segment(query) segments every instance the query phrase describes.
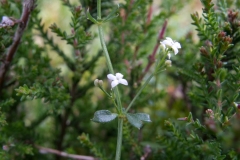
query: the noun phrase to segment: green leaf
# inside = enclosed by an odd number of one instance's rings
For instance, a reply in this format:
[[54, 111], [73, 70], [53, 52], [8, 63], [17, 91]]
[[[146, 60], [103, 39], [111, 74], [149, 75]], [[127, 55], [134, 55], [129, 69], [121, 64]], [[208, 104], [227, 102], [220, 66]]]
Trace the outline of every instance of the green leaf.
[[96, 111], [94, 114], [94, 115], [93, 119], [91, 119], [92, 121], [100, 123], [104, 123], [109, 122], [113, 120], [117, 117], [118, 114], [114, 113], [109, 112], [111, 111], [105, 110], [98, 110], [100, 111]]
[[143, 113], [137, 113], [135, 114], [139, 119], [140, 120], [146, 122], [151, 122], [149, 114]]
[[131, 124], [135, 127], [139, 129], [140, 129], [142, 125], [142, 121], [134, 114], [128, 113], [126, 115], [129, 122]]
[[131, 113], [127, 113], [126, 115], [129, 122], [131, 124], [135, 127], [139, 129], [140, 129], [143, 123], [142, 122], [142, 121], [147, 122], [151, 122], [150, 117], [148, 114], [144, 113], [137, 113], [133, 114]]
[[145, 113], [137, 113], [133, 114], [131, 113], [127, 113], [126, 115], [129, 122], [130, 123], [135, 127], [139, 129], [141, 128], [143, 123], [142, 124], [142, 120], [144, 122], [152, 122], [149, 115]]
[[119, 16], [120, 15], [115, 13], [119, 10], [119, 6], [118, 6], [114, 7], [114, 8], [111, 12], [107, 17], [103, 19], [103, 22], [107, 22]]

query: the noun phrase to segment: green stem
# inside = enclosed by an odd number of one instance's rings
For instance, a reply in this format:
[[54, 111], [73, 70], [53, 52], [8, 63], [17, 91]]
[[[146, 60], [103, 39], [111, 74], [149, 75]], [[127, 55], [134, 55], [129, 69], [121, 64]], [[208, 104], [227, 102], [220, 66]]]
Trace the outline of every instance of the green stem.
[[[104, 55], [106, 59], [108, 68], [111, 74], [114, 74], [114, 71], [112, 66], [111, 59], [110, 59], [108, 51], [105, 43], [104, 38], [103, 30], [101, 24], [99, 24], [98, 27], [99, 34], [100, 40]], [[120, 113], [122, 113], [122, 106], [120, 98], [120, 94], [119, 93], [117, 85], [114, 89], [114, 92], [116, 96], [117, 100], [117, 105], [118, 103]], [[99, 12], [98, 11], [99, 16], [98, 14], [98, 18], [101, 17], [101, 13]], [[99, 3], [101, 3], [101, 0], [98, 0], [98, 3]], [[98, 9], [99, 8], [99, 4], [98, 5]]]
[[[102, 25], [100, 22], [98, 25], [98, 28], [100, 40], [104, 55], [106, 59], [108, 68], [111, 74], [114, 74], [114, 72], [107, 48], [104, 40], [104, 36], [103, 32]], [[122, 137], [123, 120], [122, 118], [118, 118], [118, 133], [117, 142], [116, 155], [116, 159], [114, 160], [120, 160], [121, 155]], [[115, 92], [117, 102], [119, 115], [123, 114], [122, 113], [122, 105], [121, 103], [119, 91], [117, 85], [114, 89], [114, 94]], [[98, 0], [97, 3], [97, 20], [101, 20], [101, 0]]]
[[101, 0], [98, 0], [97, 3], [97, 20], [101, 20]]
[[167, 51], [161, 59], [160, 55], [157, 60], [155, 69], [154, 73], [151, 74], [145, 82], [143, 86], [141, 87], [132, 101], [131, 101], [126, 110], [126, 114], [132, 106], [135, 101], [141, 93], [142, 91], [147, 85], [153, 76], [164, 70], [160, 70], [165, 67], [163, 66], [165, 65], [164, 62], [167, 55]]
[[[108, 68], [111, 74], [114, 74], [114, 72], [111, 61], [109, 55], [106, 45], [104, 39], [103, 30], [101, 24], [98, 25], [99, 36], [100, 40], [104, 55], [106, 59]], [[98, 0], [100, 1], [102, 0]]]
[[147, 85], [151, 79], [154, 75], [154, 73], [152, 73], [148, 78], [144, 84], [140, 89], [134, 98], [128, 106], [126, 110], [127, 113], [128, 111], [132, 106], [135, 101], [138, 97], [142, 91]]
[[122, 137], [123, 123], [123, 118], [118, 118], [118, 133], [117, 142], [117, 146], [115, 160], [120, 160], [121, 156], [121, 151], [122, 141]]

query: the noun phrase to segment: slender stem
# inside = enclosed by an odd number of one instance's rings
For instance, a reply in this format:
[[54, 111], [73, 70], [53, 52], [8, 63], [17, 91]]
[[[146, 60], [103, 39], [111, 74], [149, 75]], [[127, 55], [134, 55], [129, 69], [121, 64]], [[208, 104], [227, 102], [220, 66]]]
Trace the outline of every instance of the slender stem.
[[[104, 55], [106, 59], [108, 68], [111, 74], [114, 74], [114, 72], [107, 48], [104, 40], [104, 36], [103, 32], [102, 25], [100, 22], [98, 25], [98, 28], [100, 40]], [[121, 155], [122, 137], [123, 120], [122, 118], [118, 118], [118, 132], [117, 141], [116, 156], [115, 160], [120, 160]], [[123, 114], [122, 113], [122, 105], [121, 103], [119, 91], [117, 85], [114, 89], [114, 92], [116, 96], [117, 103], [119, 115]], [[101, 0], [98, 0], [97, 3], [97, 20], [101, 20]]]
[[144, 84], [140, 89], [134, 98], [128, 106], [126, 110], [127, 113], [128, 111], [132, 106], [135, 101], [138, 97], [142, 91], [146, 86], [154, 75], [154, 73], [152, 73], [145, 82]]
[[[98, 27], [99, 35], [100, 40], [104, 55], [106, 59], [108, 68], [111, 74], [114, 74], [114, 72], [111, 61], [109, 55], [106, 45], [104, 40], [104, 36], [102, 27], [99, 23]], [[100, 1], [102, 0], [97, 0]]]
[[71, 154], [57, 150], [51, 148], [41, 147], [43, 146], [34, 145], [34, 147], [36, 147], [39, 151], [41, 153], [45, 153], [43, 154], [49, 153], [57, 155], [63, 157], [74, 159], [89, 160], [96, 160], [98, 159], [90, 156], [81, 155]]
[[121, 156], [121, 151], [122, 141], [122, 137], [123, 123], [123, 119], [122, 118], [118, 118], [118, 133], [117, 142], [117, 146], [115, 160], [120, 160]]
[[109, 98], [113, 97], [103, 89], [102, 86], [99, 86], [99, 87]]
[[141, 93], [142, 91], [147, 85], [151, 79], [154, 75], [158, 74], [164, 70], [161, 69], [163, 69], [165, 64], [164, 63], [165, 59], [167, 55], [167, 51], [162, 58], [161, 56], [160, 58], [160, 55], [157, 60], [155, 69], [154, 73], [151, 74], [145, 82], [143, 86], [141, 87], [132, 101], [131, 101], [126, 110], [127, 113], [128, 111], [132, 106], [135, 101]]
[[101, 20], [101, 0], [98, 0], [97, 3], [97, 20]]
[[[108, 68], [111, 74], [114, 74], [114, 71], [112, 66], [111, 59], [110, 59], [108, 51], [105, 43], [104, 38], [103, 30], [101, 24], [99, 24], [98, 27], [99, 34], [100, 40], [104, 55], [106, 59]], [[122, 112], [122, 107], [121, 103], [120, 96], [117, 85], [114, 89], [115, 95], [116, 95], [117, 103], [118, 104], [120, 113]], [[102, 0], [98, 0], [98, 2], [100, 1]], [[101, 14], [100, 15], [101, 17]]]

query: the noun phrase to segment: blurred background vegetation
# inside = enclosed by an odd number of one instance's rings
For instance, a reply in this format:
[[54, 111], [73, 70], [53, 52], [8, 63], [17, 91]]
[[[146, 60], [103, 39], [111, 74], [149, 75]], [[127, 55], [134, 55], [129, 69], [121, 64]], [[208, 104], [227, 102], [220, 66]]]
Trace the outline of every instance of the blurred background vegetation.
[[[239, 159], [240, 151], [239, 124], [240, 116], [238, 111], [240, 82], [239, 63], [240, 21], [237, 13], [240, 7], [239, 1], [223, 0], [212, 1], [208, 0], [174, 0], [170, 1], [150, 0], [124, 0], [114, 1], [102, 0], [103, 17], [107, 16], [113, 8], [119, 4], [119, 16], [104, 25], [105, 37], [115, 72], [123, 73], [129, 83], [128, 87], [120, 86], [121, 97], [125, 108], [152, 71], [151, 67], [147, 69], [148, 65], [152, 66], [150, 56], [154, 54], [154, 49], [164, 37], [169, 37], [181, 43], [182, 47], [178, 55], [172, 57], [172, 66], [159, 75], [154, 77], [132, 108], [131, 112], [142, 112], [150, 114], [152, 123], [147, 123], [139, 130], [125, 122], [123, 140], [122, 159]], [[92, 16], [96, 17], [96, 0], [37, 0], [35, 8], [31, 14], [27, 27], [9, 68], [0, 92], [0, 143], [2, 147], [0, 154], [1, 159], [72, 159], [60, 155], [60, 151], [73, 155], [83, 155], [103, 159], [114, 159], [117, 133], [117, 121], [101, 124], [90, 121], [96, 110], [105, 109], [115, 111], [112, 102], [92, 83], [96, 78], [104, 80], [104, 88], [111, 90], [106, 76], [108, 72], [106, 62], [103, 56], [97, 31], [97, 26], [87, 19], [85, 14], [88, 7]], [[11, 45], [18, 24], [13, 26], [0, 28], [1, 41], [0, 64], [3, 65], [8, 49]], [[19, 19], [22, 12], [22, 2], [18, 0], [0, 0], [1, 4], [0, 14]], [[212, 119], [206, 111], [210, 109], [215, 113]], [[155, 56], [161, 53], [158, 48]], [[217, 85], [218, 79], [222, 85]], [[221, 102], [221, 109], [217, 106]], [[227, 36], [232, 39], [228, 42]], [[161, 30], [164, 34], [160, 36]], [[221, 31], [226, 34], [221, 35]], [[206, 16], [202, 17], [203, 12]]]

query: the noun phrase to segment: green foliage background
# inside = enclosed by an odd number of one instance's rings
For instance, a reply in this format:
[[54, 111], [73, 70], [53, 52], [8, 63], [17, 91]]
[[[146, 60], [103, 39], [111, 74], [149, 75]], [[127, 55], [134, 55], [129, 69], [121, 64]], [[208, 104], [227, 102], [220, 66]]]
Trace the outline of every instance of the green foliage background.
[[[147, 123], [139, 130], [133, 127], [126, 121], [124, 128], [122, 155], [122, 159], [139, 159], [144, 157], [151, 159], [240, 159], [240, 126], [239, 99], [240, 83], [240, 19], [238, 14], [240, 6], [239, 1], [223, 0], [202, 0], [198, 2], [189, 0], [155, 1], [137, 0], [115, 1], [102, 0], [103, 17], [107, 16], [116, 5], [120, 2], [119, 16], [104, 25], [105, 37], [115, 71], [122, 73], [129, 83], [129, 87], [119, 86], [124, 108], [126, 107], [153, 69], [146, 70], [155, 46], [166, 37], [171, 37], [181, 43], [182, 47], [178, 55], [172, 57], [172, 67], [159, 75], [154, 77], [131, 109], [131, 113], [142, 112], [149, 113], [153, 123]], [[92, 16], [96, 17], [96, 0], [54, 1], [41, 0], [36, 2], [37, 6], [32, 13], [26, 30], [25, 30], [20, 44], [5, 78], [0, 94], [0, 144], [2, 148], [0, 155], [1, 159], [69, 159], [51, 153], [46, 150], [44, 155], [40, 147], [50, 148], [66, 152], [70, 154], [87, 155], [103, 159], [114, 159], [117, 133], [117, 121], [104, 124], [99, 124], [91, 121], [95, 111], [105, 109], [115, 112], [113, 104], [93, 83], [96, 78], [104, 80], [104, 88], [111, 90], [106, 77], [108, 72], [99, 42], [96, 25], [87, 19], [85, 14], [88, 7]], [[17, 25], [5, 28], [0, 28], [0, 65], [3, 64], [8, 48], [12, 43]], [[19, 19], [22, 9], [22, 3], [18, 0], [1, 0], [1, 7], [0, 14]], [[166, 21], [168, 22], [164, 36], [158, 39], [159, 34]], [[209, 108], [214, 112], [213, 119], [205, 112]]]

